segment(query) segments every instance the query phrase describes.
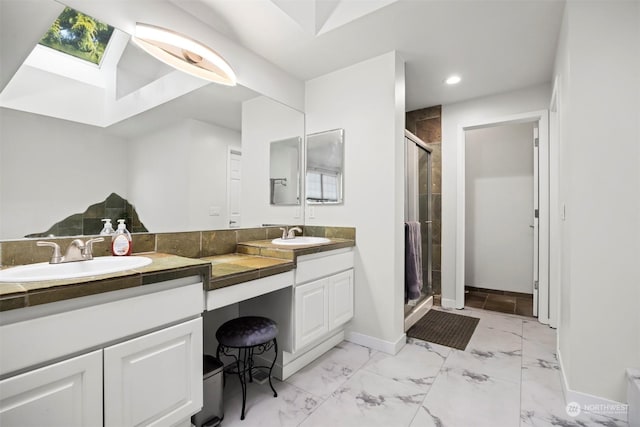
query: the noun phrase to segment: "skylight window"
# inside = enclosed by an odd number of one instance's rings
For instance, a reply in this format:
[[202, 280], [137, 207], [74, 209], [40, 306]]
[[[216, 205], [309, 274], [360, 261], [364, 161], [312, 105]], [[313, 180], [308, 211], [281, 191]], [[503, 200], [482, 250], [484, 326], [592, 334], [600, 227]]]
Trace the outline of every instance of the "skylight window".
[[39, 44], [86, 61], [99, 65], [105, 52], [108, 43], [113, 33], [114, 28], [91, 17], [83, 14], [73, 9], [66, 7], [41, 39]]

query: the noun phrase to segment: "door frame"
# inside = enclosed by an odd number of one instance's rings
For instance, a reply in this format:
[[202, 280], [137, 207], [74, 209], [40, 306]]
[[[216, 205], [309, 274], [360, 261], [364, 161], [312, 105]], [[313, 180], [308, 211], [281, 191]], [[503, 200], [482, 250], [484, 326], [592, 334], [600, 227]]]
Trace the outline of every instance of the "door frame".
[[238, 155], [242, 157], [242, 151], [241, 147], [233, 146], [228, 146], [227, 155], [227, 168], [226, 187], [227, 195], [226, 199], [227, 203], [227, 219], [226, 217], [227, 224], [227, 228], [237, 228], [241, 227], [241, 224], [237, 224], [235, 227], [231, 227], [230, 223], [232, 214], [231, 211], [231, 163], [232, 155]]
[[538, 318], [541, 323], [549, 324], [549, 297], [554, 298], [556, 294], [549, 289], [549, 126], [549, 110], [539, 110], [530, 112], [494, 118], [478, 120], [457, 126], [457, 157], [456, 244], [456, 274], [455, 287], [456, 291], [455, 308], [464, 309], [465, 260], [465, 242], [466, 238], [465, 221], [465, 201], [466, 197], [465, 186], [466, 164], [465, 155], [466, 139], [465, 132], [469, 130], [519, 123], [538, 122], [539, 132], [539, 261], [538, 278], [539, 282], [538, 297]]

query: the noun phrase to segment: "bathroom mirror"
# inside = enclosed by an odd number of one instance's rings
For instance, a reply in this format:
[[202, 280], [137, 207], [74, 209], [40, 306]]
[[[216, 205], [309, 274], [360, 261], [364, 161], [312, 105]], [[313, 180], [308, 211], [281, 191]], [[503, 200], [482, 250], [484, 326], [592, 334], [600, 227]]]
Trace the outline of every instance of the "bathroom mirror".
[[[251, 170], [244, 170], [243, 185], [230, 181], [234, 166], [255, 147], [243, 147], [242, 105], [251, 100], [264, 98], [264, 103], [289, 111], [286, 123], [269, 122], [270, 127], [283, 126], [282, 136], [304, 135], [304, 114], [242, 86], [229, 87], [213, 84], [172, 69], [146, 54], [130, 42], [130, 35], [116, 28], [100, 65], [86, 64], [75, 58], [71, 58], [70, 76], [53, 71], [61, 54], [49, 52], [44, 66], [36, 59], [29, 57], [0, 94], [0, 239], [19, 239], [31, 234], [44, 232], [60, 221], [70, 219], [71, 223], [55, 232], [56, 236], [94, 234], [100, 225], [99, 219], [82, 215], [99, 205], [112, 222], [123, 214], [122, 198], [134, 206], [140, 222], [150, 232], [172, 232], [228, 228], [232, 226], [253, 227], [261, 224], [243, 221], [242, 213], [229, 206], [241, 207], [244, 191], [252, 191]], [[56, 15], [46, 24], [35, 19], [25, 29], [25, 37], [38, 40], [47, 30]], [[29, 55], [29, 49], [18, 52], [2, 50], [2, 64], [8, 55]], [[276, 218], [272, 222], [290, 223], [290, 218]], [[267, 208], [268, 189], [261, 187]], [[0, 28], [0, 37], [5, 38], [5, 28]], [[236, 224], [230, 225], [231, 214]], [[266, 170], [260, 181], [265, 182]]]
[[306, 148], [306, 200], [308, 204], [338, 204], [343, 203], [344, 129], [337, 129], [328, 131], [307, 135]]
[[269, 177], [270, 193], [270, 205], [300, 205], [300, 159], [301, 137], [296, 136], [288, 139], [270, 142], [270, 173]]

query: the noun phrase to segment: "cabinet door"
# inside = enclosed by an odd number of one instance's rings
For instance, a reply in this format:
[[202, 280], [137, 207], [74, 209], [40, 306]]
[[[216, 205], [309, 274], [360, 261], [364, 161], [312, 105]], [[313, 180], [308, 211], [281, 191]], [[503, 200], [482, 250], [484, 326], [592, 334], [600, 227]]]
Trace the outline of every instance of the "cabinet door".
[[329, 284], [329, 326], [330, 330], [334, 329], [350, 320], [354, 314], [354, 308], [353, 269], [337, 274], [328, 278]]
[[104, 352], [104, 419], [106, 427], [122, 427], [138, 425], [172, 425], [187, 418], [201, 409], [203, 396], [202, 373], [202, 318], [193, 320], [106, 348]]
[[321, 280], [302, 285], [295, 288], [295, 339], [296, 350], [302, 347], [329, 332], [327, 279]]
[[93, 352], [34, 370], [0, 381], [0, 427], [54, 426], [67, 427], [79, 426], [102, 426], [102, 349]]

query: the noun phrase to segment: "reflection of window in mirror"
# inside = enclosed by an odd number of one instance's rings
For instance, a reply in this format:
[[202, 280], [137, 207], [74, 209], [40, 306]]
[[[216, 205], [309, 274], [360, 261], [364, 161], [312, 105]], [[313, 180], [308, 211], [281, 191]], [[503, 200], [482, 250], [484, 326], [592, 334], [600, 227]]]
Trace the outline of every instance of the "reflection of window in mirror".
[[343, 202], [343, 181], [344, 133], [343, 128], [334, 130], [307, 135], [307, 146], [306, 150], [307, 160], [306, 183], [306, 198], [308, 204], [338, 204]]
[[324, 202], [338, 202], [338, 178], [335, 172], [308, 171], [307, 176], [307, 201]]

